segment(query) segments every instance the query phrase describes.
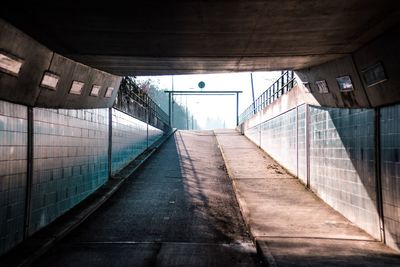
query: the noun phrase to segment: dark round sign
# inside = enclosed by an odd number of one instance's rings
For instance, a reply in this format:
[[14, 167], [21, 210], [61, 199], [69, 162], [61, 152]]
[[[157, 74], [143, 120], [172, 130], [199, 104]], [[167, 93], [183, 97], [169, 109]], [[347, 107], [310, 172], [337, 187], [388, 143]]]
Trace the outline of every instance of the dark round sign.
[[201, 81], [198, 83], [198, 87], [202, 89], [203, 88], [205, 87], [205, 83], [202, 81]]

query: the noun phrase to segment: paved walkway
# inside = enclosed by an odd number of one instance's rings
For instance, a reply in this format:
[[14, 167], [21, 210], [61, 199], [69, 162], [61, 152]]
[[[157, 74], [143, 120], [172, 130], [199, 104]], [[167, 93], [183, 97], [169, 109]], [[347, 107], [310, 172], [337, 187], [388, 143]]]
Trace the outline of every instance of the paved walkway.
[[162, 146], [137, 173], [128, 178], [119, 190], [99, 209], [37, 262], [35, 266], [165, 266], [259, 266], [259, 261], [255, 248], [244, 224], [231, 182], [224, 167], [224, 162], [213, 132], [189, 132], [179, 131]]
[[400, 266], [400, 256], [392, 250], [373, 239], [323, 202], [301, 184], [298, 180], [291, 176], [255, 145], [245, 137], [233, 130], [221, 130], [215, 132], [220, 147], [223, 152], [228, 171], [232, 179], [241, 209], [253, 237], [257, 240], [257, 244], [270, 266]]

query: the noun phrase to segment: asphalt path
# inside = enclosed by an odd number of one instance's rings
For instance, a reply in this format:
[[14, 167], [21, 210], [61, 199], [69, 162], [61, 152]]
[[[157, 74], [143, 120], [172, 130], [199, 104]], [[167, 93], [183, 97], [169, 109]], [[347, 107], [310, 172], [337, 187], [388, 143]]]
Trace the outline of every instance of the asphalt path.
[[196, 132], [178, 131], [148, 161], [139, 171], [133, 174], [109, 200], [83, 223], [34, 264], [36, 266], [196, 266], [258, 266], [259, 262], [256, 251], [242, 218], [231, 181], [227, 174], [222, 156], [213, 131]]

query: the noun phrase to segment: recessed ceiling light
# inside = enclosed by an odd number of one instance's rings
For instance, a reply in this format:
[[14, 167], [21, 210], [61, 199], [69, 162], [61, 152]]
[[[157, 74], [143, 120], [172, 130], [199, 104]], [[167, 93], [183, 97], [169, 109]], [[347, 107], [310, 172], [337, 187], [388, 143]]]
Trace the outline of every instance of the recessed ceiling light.
[[19, 73], [23, 63], [23, 60], [10, 55], [3, 52], [0, 52], [0, 70], [3, 72], [17, 76], [18, 76]]
[[75, 81], [73, 81], [71, 88], [69, 92], [70, 94], [74, 94], [79, 95], [83, 92], [82, 91], [84, 84], [83, 82]]
[[53, 90], [56, 90], [58, 82], [60, 78], [61, 77], [57, 75], [49, 72], [45, 72], [42, 79], [40, 86], [46, 88]]
[[305, 87], [307, 92], [311, 92], [311, 84], [308, 82], [303, 82], [304, 87]]
[[112, 96], [114, 89], [113, 87], [108, 87], [106, 92], [105, 97], [107, 97], [108, 98]]
[[350, 75], [344, 75], [346, 76], [337, 77], [336, 80], [338, 84], [340, 91], [343, 92], [353, 91], [353, 86], [352, 81]]
[[320, 80], [315, 82], [319, 90], [319, 93], [323, 94], [325, 93], [329, 93], [329, 90], [326, 80]]
[[90, 95], [93, 96], [98, 96], [101, 89], [101, 86], [97, 85], [93, 85], [91, 91]]
[[382, 62], [379, 62], [367, 68], [362, 70], [364, 80], [367, 86], [370, 87], [380, 83], [384, 82], [388, 79], [383, 66]]

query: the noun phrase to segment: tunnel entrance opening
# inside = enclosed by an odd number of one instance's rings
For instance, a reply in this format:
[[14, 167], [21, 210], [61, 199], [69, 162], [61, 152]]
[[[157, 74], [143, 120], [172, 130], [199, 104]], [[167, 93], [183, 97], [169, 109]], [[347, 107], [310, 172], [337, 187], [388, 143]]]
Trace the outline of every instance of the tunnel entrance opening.
[[239, 94], [243, 92], [241, 91], [198, 91], [200, 90], [192, 91], [170, 91], [166, 90], [165, 93], [168, 93], [169, 105], [169, 124], [172, 128], [173, 124], [173, 120], [172, 122], [173, 114], [173, 96], [176, 95], [188, 95], [197, 96], [202, 95], [200, 96], [212, 95], [216, 96], [227, 95], [236, 95], [236, 117], [235, 115], [236, 121], [236, 126], [240, 125], [239, 124]]

